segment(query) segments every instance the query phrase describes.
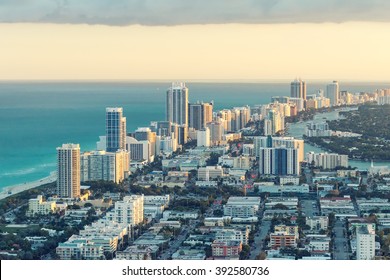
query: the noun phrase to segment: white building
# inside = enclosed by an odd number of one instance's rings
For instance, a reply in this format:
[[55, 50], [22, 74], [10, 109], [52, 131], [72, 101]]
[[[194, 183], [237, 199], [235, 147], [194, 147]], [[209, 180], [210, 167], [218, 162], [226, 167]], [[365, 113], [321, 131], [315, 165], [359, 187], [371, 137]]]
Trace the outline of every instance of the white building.
[[57, 193], [59, 197], [66, 198], [76, 198], [80, 196], [80, 148], [79, 144], [63, 144], [62, 147], [57, 147]]
[[348, 167], [349, 165], [348, 159], [348, 155], [341, 155], [334, 153], [320, 153], [309, 152], [306, 156], [308, 164], [314, 162], [315, 167], [320, 167], [324, 169], [333, 169], [337, 167]]
[[329, 221], [328, 216], [316, 216], [312, 217], [307, 217], [306, 220], [306, 225], [311, 226], [309, 227], [313, 230], [327, 230]]
[[328, 123], [324, 122], [314, 123], [316, 122], [311, 122], [307, 124], [305, 132], [305, 135], [309, 137], [325, 137], [332, 136], [332, 130], [329, 129], [329, 127]]
[[159, 249], [159, 247], [155, 245], [131, 245], [126, 248], [126, 249], [122, 251], [118, 251], [116, 254], [116, 260], [150, 260], [154, 258]]
[[82, 154], [80, 158], [81, 172], [81, 182], [90, 181], [99, 181], [97, 180], [111, 181], [116, 183], [120, 183], [128, 176], [129, 172], [129, 152], [125, 150], [119, 150], [115, 152], [98, 151], [86, 152]]
[[207, 127], [198, 131], [197, 132], [197, 146], [200, 147], [210, 147], [210, 129]]
[[369, 230], [368, 226], [363, 226], [356, 229], [356, 237], [357, 241], [356, 256], [357, 260], [372, 260], [375, 256], [375, 231]]
[[248, 243], [250, 230], [247, 228], [243, 229], [225, 228], [216, 233], [216, 240], [220, 242], [233, 241], [240, 241], [242, 244], [247, 245]]
[[230, 197], [226, 205], [224, 205], [224, 214], [225, 216], [242, 218], [247, 218], [256, 216], [258, 209], [259, 211], [260, 201], [261, 201], [260, 197]]
[[113, 214], [110, 219], [120, 224], [137, 225], [142, 223], [144, 218], [144, 195], [132, 195], [130, 196], [125, 196], [122, 201], [117, 201], [115, 204], [115, 208]]
[[309, 243], [304, 247], [310, 252], [329, 252], [330, 237], [325, 237], [323, 238], [312, 238]]

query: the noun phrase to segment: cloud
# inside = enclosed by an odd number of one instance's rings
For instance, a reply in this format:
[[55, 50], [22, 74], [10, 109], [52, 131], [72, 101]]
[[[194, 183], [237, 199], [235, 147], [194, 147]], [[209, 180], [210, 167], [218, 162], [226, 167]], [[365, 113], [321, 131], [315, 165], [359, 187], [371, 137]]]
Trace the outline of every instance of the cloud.
[[390, 1], [384, 0], [0, 0], [0, 23], [18, 23], [22, 22], [43, 23], [94, 24], [111, 25], [130, 25], [134, 24], [147, 25], [169, 25], [202, 24], [245, 23], [295, 23], [310, 22], [314, 23], [327, 22], [370, 21], [389, 22]]

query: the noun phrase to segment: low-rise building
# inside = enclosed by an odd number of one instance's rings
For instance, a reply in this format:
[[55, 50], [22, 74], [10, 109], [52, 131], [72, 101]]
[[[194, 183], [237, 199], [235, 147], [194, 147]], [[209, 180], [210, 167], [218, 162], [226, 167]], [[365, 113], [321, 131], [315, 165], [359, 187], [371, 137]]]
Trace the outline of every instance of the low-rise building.
[[223, 168], [220, 166], [205, 166], [207, 167], [202, 167], [198, 169], [198, 180], [209, 181], [209, 180], [213, 180], [221, 178], [223, 178], [224, 174]]
[[211, 246], [212, 250], [212, 255], [214, 259], [234, 259], [238, 260], [239, 258], [240, 253], [242, 250], [242, 243], [239, 241], [221, 241], [215, 240], [212, 244]]
[[204, 260], [206, 257], [205, 251], [204, 250], [190, 249], [180, 248], [173, 254], [172, 255], [172, 260]]
[[54, 213], [56, 210], [56, 202], [52, 201], [44, 201], [42, 195], [38, 195], [37, 198], [31, 199], [29, 199], [28, 210], [27, 212], [27, 216], [42, 215], [46, 215]]
[[102, 246], [95, 244], [91, 241], [79, 240], [71, 240], [64, 243], [60, 243], [56, 249], [56, 253], [61, 260], [99, 260], [104, 259], [104, 250]]
[[224, 207], [224, 215], [227, 216], [233, 217], [246, 218], [256, 216], [257, 212], [259, 209], [261, 198], [259, 197], [230, 197], [227, 203]]
[[300, 177], [298, 176], [281, 176], [279, 180], [280, 185], [284, 185], [289, 184], [293, 185], [298, 186], [300, 182]]
[[178, 211], [166, 210], [168, 211], [164, 211], [162, 220], [167, 220], [184, 219], [196, 219], [200, 216], [199, 215], [198, 211]]
[[327, 230], [329, 223], [329, 221], [328, 216], [315, 216], [313, 217], [307, 217], [306, 220], [306, 225], [311, 226], [309, 227], [313, 230]]
[[216, 240], [221, 242], [228, 241], [239, 241], [243, 244], [246, 245], [248, 244], [249, 236], [249, 232], [250, 232], [248, 228], [242, 229], [226, 228], [222, 229], [216, 233]]
[[156, 255], [159, 249], [159, 247], [155, 245], [131, 245], [126, 248], [126, 249], [122, 251], [118, 251], [116, 254], [116, 260], [149, 260], [156, 259]]
[[312, 238], [307, 245], [305, 245], [306, 250], [310, 252], [329, 252], [330, 237], [326, 237], [324, 238]]
[[298, 226], [293, 226], [279, 225], [274, 227], [274, 232], [270, 234], [270, 247], [274, 249], [277, 249], [287, 247], [297, 247], [297, 240], [299, 237]]

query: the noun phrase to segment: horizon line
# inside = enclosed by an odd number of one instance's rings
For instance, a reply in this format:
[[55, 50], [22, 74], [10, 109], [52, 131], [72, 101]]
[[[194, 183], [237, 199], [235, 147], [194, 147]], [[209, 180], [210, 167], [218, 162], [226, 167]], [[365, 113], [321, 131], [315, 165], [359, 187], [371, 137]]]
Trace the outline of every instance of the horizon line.
[[[258, 79], [212, 79], [214, 78], [206, 79], [180, 79], [170, 79], [168, 78], [156, 79], [98, 79], [77, 79], [65, 78], [63, 79], [0, 79], [0, 83], [11, 83], [9, 82], [18, 83], [24, 83], [45, 82], [49, 83], [66, 82], [100, 82], [102, 83], [119, 82], [144, 83], [142, 82], [154, 83], [158, 83], [163, 82], [170, 83], [178, 81], [192, 83], [235, 83], [281, 83], [292, 82], [295, 78], [288, 79], [286, 78]], [[308, 79], [302, 79], [303, 81], [315, 83], [322, 82], [328, 83], [334, 81], [352, 83], [390, 83], [390, 79], [388, 80], [375, 79], [371, 80], [348, 79], [316, 78], [310, 78]]]

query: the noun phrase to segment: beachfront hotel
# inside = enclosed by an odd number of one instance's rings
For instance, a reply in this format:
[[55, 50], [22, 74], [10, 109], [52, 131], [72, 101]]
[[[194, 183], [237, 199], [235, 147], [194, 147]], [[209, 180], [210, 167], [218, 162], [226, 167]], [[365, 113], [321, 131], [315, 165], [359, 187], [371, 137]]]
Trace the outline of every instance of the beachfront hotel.
[[58, 176], [57, 183], [57, 195], [62, 198], [76, 198], [80, 196], [80, 148], [79, 144], [63, 144], [62, 147], [57, 147], [57, 172]]
[[115, 152], [118, 150], [125, 150], [126, 146], [126, 119], [123, 115], [123, 108], [106, 108], [106, 152]]

